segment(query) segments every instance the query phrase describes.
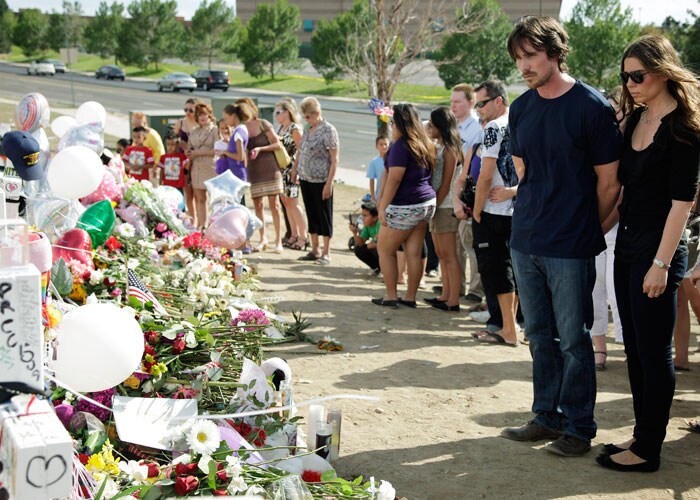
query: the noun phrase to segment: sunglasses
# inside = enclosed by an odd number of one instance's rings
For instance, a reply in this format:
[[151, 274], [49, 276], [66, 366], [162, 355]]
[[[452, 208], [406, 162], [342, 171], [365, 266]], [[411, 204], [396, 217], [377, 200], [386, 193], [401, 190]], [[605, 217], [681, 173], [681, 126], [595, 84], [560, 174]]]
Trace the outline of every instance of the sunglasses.
[[186, 113], [193, 113], [194, 111], [194, 109], [190, 108], [185, 108], [182, 110]]
[[275, 115], [279, 115], [283, 113], [285, 111], [283, 110], [275, 110], [274, 113]]
[[627, 72], [621, 72], [619, 75], [623, 84], [627, 84], [630, 79], [637, 84], [642, 84], [644, 80], [644, 76], [650, 72], [647, 72], [639, 70], [635, 71]]
[[475, 108], [481, 109], [482, 108], [488, 103], [493, 100], [497, 98], [495, 96], [494, 98], [490, 98], [482, 101], [480, 101], [475, 104]]

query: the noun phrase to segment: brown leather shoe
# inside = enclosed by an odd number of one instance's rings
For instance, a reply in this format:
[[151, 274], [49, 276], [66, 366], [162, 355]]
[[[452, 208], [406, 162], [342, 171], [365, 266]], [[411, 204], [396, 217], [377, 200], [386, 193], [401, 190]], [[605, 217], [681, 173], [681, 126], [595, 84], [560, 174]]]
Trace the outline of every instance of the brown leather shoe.
[[542, 426], [533, 421], [531, 421], [523, 426], [515, 428], [506, 428], [501, 431], [500, 435], [505, 438], [517, 441], [538, 441], [548, 439], [555, 440], [561, 437], [562, 433], [559, 431], [553, 431]]
[[575, 437], [566, 435], [563, 435], [558, 439], [545, 447], [545, 450], [556, 455], [568, 457], [578, 457], [583, 455], [591, 449], [590, 443]]

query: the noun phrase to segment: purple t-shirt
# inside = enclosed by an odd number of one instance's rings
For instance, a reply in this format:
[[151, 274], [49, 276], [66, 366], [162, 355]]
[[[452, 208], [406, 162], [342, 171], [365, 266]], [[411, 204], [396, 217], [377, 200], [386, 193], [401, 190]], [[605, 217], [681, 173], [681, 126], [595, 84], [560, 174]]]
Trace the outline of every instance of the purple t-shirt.
[[392, 205], [409, 205], [422, 203], [436, 197], [435, 192], [430, 183], [431, 173], [430, 169], [420, 166], [409, 149], [405, 139], [402, 137], [395, 141], [391, 146], [386, 156], [385, 169], [388, 173], [388, 168], [405, 168], [405, 172], [403, 177], [394, 197], [391, 202]]
[[[216, 167], [216, 171], [219, 175], [229, 169], [238, 178], [244, 181], [247, 181], [247, 170], [244, 162], [235, 160], [228, 157], [221, 157], [217, 162]], [[243, 140], [244, 151], [246, 151], [248, 140], [248, 132], [246, 126], [241, 124], [235, 128], [229, 141], [227, 151], [231, 153], [236, 153], [236, 144], [238, 140]]]

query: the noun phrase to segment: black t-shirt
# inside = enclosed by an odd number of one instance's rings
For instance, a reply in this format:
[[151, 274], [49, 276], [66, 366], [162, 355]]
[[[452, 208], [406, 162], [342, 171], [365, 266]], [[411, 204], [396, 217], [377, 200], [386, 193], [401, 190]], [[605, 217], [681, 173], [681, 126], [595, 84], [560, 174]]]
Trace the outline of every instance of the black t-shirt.
[[512, 248], [527, 254], [560, 258], [590, 258], [601, 252], [605, 247], [598, 214], [597, 178], [593, 167], [614, 162], [619, 159], [622, 138], [611, 106], [598, 91], [578, 80], [573, 87], [559, 98], [543, 99], [536, 90], [530, 90], [513, 101], [509, 116], [511, 155], [522, 158], [525, 165], [525, 175], [520, 182], [514, 208], [511, 242]]
[[[677, 114], [676, 110], [663, 117], [651, 144], [641, 152], [632, 149], [631, 140], [632, 134], [638, 124], [644, 108], [638, 108], [629, 117], [624, 135], [623, 152], [618, 175], [624, 189], [622, 202], [619, 207], [620, 219], [615, 251], [616, 258], [626, 262], [652, 261], [659, 247], [668, 214], [673, 200], [689, 202], [694, 200], [697, 189], [700, 170], [700, 139], [689, 131], [678, 132], [683, 141], [673, 137], [670, 124]], [[675, 256], [686, 255], [688, 251], [684, 236], [676, 250]]]

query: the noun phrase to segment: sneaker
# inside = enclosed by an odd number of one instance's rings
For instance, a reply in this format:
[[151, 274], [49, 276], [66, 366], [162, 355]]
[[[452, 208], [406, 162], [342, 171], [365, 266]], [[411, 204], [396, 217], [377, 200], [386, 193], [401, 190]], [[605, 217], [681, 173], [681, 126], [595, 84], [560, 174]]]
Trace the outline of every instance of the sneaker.
[[418, 288], [421, 289], [426, 289], [427, 287], [427, 285], [424, 279], [422, 279], [420, 280]]
[[315, 261], [316, 264], [321, 265], [329, 265], [331, 262], [330, 257], [323, 255]]
[[429, 270], [431, 271], [427, 271], [426, 274], [427, 277], [434, 278], [438, 276], [438, 272], [435, 270]]
[[590, 443], [575, 437], [566, 435], [562, 435], [560, 438], [546, 446], [545, 450], [556, 455], [568, 457], [577, 457], [582, 456], [591, 449]]
[[500, 435], [505, 438], [517, 441], [538, 441], [548, 439], [558, 439], [562, 436], [561, 432], [548, 429], [540, 425], [533, 421], [531, 421], [523, 426], [515, 428], [506, 428], [501, 431]]
[[490, 317], [490, 313], [487, 311], [474, 311], [469, 314], [470, 319], [471, 319], [476, 322], [481, 323], [487, 323]]

